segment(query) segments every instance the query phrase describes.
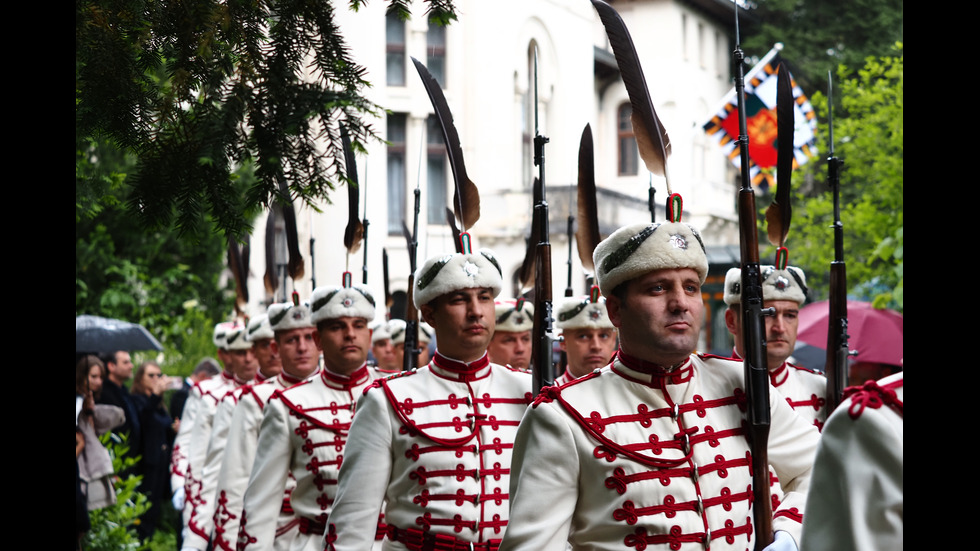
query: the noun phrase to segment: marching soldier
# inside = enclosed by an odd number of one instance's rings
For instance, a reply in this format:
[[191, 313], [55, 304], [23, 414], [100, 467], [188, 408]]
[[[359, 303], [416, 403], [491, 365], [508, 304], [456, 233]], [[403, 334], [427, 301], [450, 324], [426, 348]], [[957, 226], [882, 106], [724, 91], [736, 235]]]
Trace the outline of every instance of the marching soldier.
[[[215, 506], [215, 495], [219, 471], [224, 457], [225, 445], [229, 435], [232, 414], [240, 396], [252, 384], [245, 384], [227, 392], [221, 399], [213, 416], [211, 439], [208, 445], [202, 475], [202, 487], [199, 498], [189, 505], [191, 509], [187, 532], [184, 536], [182, 550], [206, 551], [213, 536], [213, 524], [212, 519]], [[249, 320], [245, 334], [246, 339], [252, 346], [252, 351], [259, 365], [254, 382], [260, 382], [277, 376], [282, 368], [282, 364], [278, 355], [273, 350], [270, 344], [273, 334], [267, 314], [262, 314]]]
[[483, 250], [475, 254], [464, 248], [464, 252], [431, 258], [415, 272], [414, 301], [423, 319], [434, 328], [438, 349], [429, 365], [376, 382], [359, 399], [341, 470], [337, 497], [321, 550], [363, 550], [371, 547], [373, 526], [382, 512], [387, 525], [385, 549], [403, 550], [442, 549], [495, 550], [507, 526], [511, 450], [518, 423], [531, 399], [531, 379], [528, 373], [489, 362], [486, 349], [495, 328], [494, 301], [502, 286], [501, 269], [490, 252]]
[[845, 398], [829, 417], [822, 433], [813, 469], [812, 486], [807, 499], [807, 513], [804, 520], [802, 548], [806, 551], [887, 551], [904, 548], [903, 452], [904, 430], [904, 373], [900, 372], [875, 382], [870, 381], [859, 387], [851, 387], [845, 391]]
[[[310, 303], [310, 319], [317, 327], [312, 337], [323, 356], [323, 367], [318, 374], [288, 388], [274, 392], [265, 407], [258, 435], [257, 450], [244, 499], [244, 507], [238, 537], [238, 549], [244, 551], [273, 549], [276, 532], [276, 520], [283, 503], [283, 493], [291, 472], [296, 486], [289, 497], [292, 509], [299, 521], [299, 532], [290, 548], [294, 550], [322, 550], [321, 542], [328, 517], [331, 513], [337, 488], [337, 474], [342, 462], [346, 464], [345, 447], [355, 402], [366, 386], [383, 373], [366, 364], [371, 338], [370, 321], [375, 317], [375, 299], [367, 287], [350, 284], [348, 276], [345, 286], [320, 287], [314, 291]], [[372, 541], [378, 530], [379, 518], [376, 514], [367, 537]]]
[[[243, 387], [234, 405], [217, 478], [215, 494], [213, 548], [234, 551], [237, 547], [237, 538], [243, 507], [243, 500], [256, 451], [263, 409], [273, 393], [306, 379], [317, 371], [319, 356], [313, 341], [313, 325], [310, 319], [308, 306], [286, 302], [270, 306], [268, 315], [263, 315], [257, 329], [253, 331], [256, 320], [250, 323], [250, 339], [257, 343], [267, 338], [271, 340], [271, 350], [280, 360], [282, 369], [279, 374], [264, 381]], [[284, 493], [276, 527], [275, 550], [287, 550], [298, 531], [298, 522], [292, 512], [288, 497], [290, 486]]]
[[491, 362], [525, 370], [529, 368], [532, 347], [531, 336], [533, 325], [534, 310], [533, 305], [520, 298], [516, 300], [496, 300], [495, 305], [496, 327], [487, 350]]
[[184, 524], [182, 540], [188, 540], [192, 530], [190, 522], [193, 511], [201, 503], [203, 487], [203, 471], [218, 403], [226, 393], [254, 379], [258, 369], [258, 364], [252, 351], [251, 343], [246, 339], [246, 327], [239, 321], [232, 325], [216, 329], [215, 334], [223, 336], [223, 342], [219, 347], [219, 355], [226, 368], [221, 374], [196, 385], [189, 398], [178, 434], [175, 441], [173, 456], [176, 466], [172, 475], [172, 483], [182, 475], [184, 488], [183, 520]]
[[590, 296], [565, 299], [558, 307], [556, 315], [556, 327], [562, 331], [561, 349], [566, 355], [567, 363], [564, 373], [556, 379], [555, 384], [564, 384], [595, 370], [608, 365], [616, 349], [617, 337], [616, 329], [608, 317], [605, 298], [600, 296], [596, 287]]
[[[707, 261], [701, 239], [694, 227], [678, 222], [624, 226], [598, 245], [594, 253], [597, 279], [612, 323], [619, 329], [620, 348], [612, 364], [559, 387], [545, 387], [522, 420], [515, 444], [510, 490], [511, 520], [500, 549], [562, 550], [624, 547], [640, 549], [745, 549], [754, 547], [751, 447], [745, 428], [744, 372], [742, 362], [695, 354], [704, 312], [700, 287], [707, 274]], [[777, 544], [798, 542], [804, 505], [818, 432], [791, 413], [789, 406], [774, 393], [769, 403], [772, 417], [768, 456], [788, 492], [773, 521]]]
[[[796, 267], [788, 266], [782, 271], [770, 265], [761, 267], [764, 307], [774, 309], [774, 315], [765, 317], [767, 361], [771, 384], [786, 400], [797, 414], [820, 429], [826, 418], [826, 392], [827, 380], [823, 375], [788, 362], [796, 343], [799, 309], [806, 300], [807, 287], [804, 272]], [[729, 306], [725, 314], [726, 327], [734, 337], [734, 358], [739, 359], [743, 357], [742, 319], [739, 311], [741, 279], [741, 269], [732, 267], [726, 275], [724, 301]]]

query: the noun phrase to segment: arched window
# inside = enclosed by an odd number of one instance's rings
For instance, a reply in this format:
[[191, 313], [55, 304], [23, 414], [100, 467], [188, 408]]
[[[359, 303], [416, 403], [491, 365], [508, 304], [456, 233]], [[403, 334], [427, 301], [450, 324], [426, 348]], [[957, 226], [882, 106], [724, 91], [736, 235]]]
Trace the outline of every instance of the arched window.
[[618, 171], [619, 176], [629, 176], [638, 174], [638, 148], [631, 121], [632, 108], [629, 102], [625, 102], [618, 107], [617, 116]]

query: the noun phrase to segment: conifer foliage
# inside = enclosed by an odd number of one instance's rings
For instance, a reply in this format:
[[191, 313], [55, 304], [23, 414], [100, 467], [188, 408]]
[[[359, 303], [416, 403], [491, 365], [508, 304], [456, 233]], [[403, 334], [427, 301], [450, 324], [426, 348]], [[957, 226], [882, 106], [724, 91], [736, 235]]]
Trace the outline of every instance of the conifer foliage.
[[[229, 236], [240, 237], [248, 232], [248, 212], [273, 200], [326, 198], [339, 181], [344, 159], [337, 122], [342, 119], [355, 144], [378, 138], [368, 119], [382, 110], [362, 95], [367, 83], [364, 69], [354, 62], [341, 33], [331, 0], [76, 0], [76, 141], [87, 137], [109, 141], [138, 158], [137, 170], [126, 182], [133, 187], [128, 204], [147, 228], [167, 227], [174, 223], [181, 232], [199, 231], [207, 215]], [[429, 11], [444, 23], [456, 18], [451, 0], [429, 0]], [[246, 185], [236, 181], [236, 168], [253, 165], [256, 177]], [[390, 0], [388, 9], [408, 17], [408, 4], [403, 0]], [[349, 8], [358, 9], [364, 0], [350, 0]]]

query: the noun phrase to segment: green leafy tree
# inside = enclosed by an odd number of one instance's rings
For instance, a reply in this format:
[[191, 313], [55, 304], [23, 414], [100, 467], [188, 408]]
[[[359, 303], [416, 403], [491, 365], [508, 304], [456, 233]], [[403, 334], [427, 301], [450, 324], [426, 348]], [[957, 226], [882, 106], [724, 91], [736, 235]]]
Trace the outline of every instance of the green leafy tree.
[[836, 71], [838, 66], [861, 67], [867, 56], [888, 56], [894, 43], [903, 41], [903, 0], [863, 0], [859, 2], [839, 0], [754, 0], [748, 14], [751, 22], [755, 22], [742, 37], [743, 47], [747, 53], [765, 53], [777, 42], [784, 43], [783, 56], [800, 85], [809, 93], [824, 88], [828, 71]]
[[[844, 246], [849, 295], [862, 300], [873, 300], [877, 306], [903, 310], [903, 230], [904, 226], [903, 163], [904, 63], [903, 44], [897, 43], [891, 56], [869, 57], [857, 71], [842, 65], [838, 70], [834, 85], [834, 154], [844, 161], [840, 187], [841, 219], [844, 231]], [[829, 264], [833, 259], [833, 198], [826, 183], [826, 162], [822, 160], [804, 166], [804, 170], [793, 179], [810, 179], [814, 190], [800, 189], [794, 199], [793, 220], [788, 242], [792, 262], [804, 268], [816, 299], [828, 298]], [[830, 152], [827, 96], [818, 92], [811, 99], [818, 116], [822, 152]]]
[[[380, 115], [381, 109], [363, 96], [365, 70], [354, 62], [339, 30], [332, 1], [251, 2], [208, 0], [161, 2], [150, 0], [79, 0], [76, 4], [76, 142], [92, 138], [105, 141], [134, 156], [137, 165], [126, 181], [132, 189], [125, 199], [130, 211], [144, 228], [170, 228], [172, 221], [179, 232], [203, 232], [209, 216], [220, 231], [235, 238], [247, 235], [251, 219], [246, 214], [273, 201], [325, 199], [334, 188], [344, 160], [337, 122], [342, 120], [357, 144], [378, 137], [364, 115]], [[431, 16], [445, 24], [455, 17], [452, 0], [427, 0]], [[88, 179], [76, 182], [76, 196], [97, 197], [108, 182]], [[241, 192], [233, 175], [245, 165], [254, 167], [255, 179]], [[409, 0], [389, 0], [389, 9], [407, 18]], [[356, 11], [364, 0], [349, 0]]]

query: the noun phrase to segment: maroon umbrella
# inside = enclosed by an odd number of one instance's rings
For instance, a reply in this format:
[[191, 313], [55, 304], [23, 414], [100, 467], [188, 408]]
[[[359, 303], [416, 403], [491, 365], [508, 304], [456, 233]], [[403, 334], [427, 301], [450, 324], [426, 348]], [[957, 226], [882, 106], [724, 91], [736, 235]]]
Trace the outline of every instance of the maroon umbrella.
[[[871, 303], [847, 300], [849, 350], [859, 352], [854, 361], [883, 363], [902, 367], [903, 351], [903, 315], [892, 310], [872, 308]], [[800, 310], [797, 340], [826, 350], [827, 341], [829, 310], [829, 302], [825, 300], [809, 304]]]

